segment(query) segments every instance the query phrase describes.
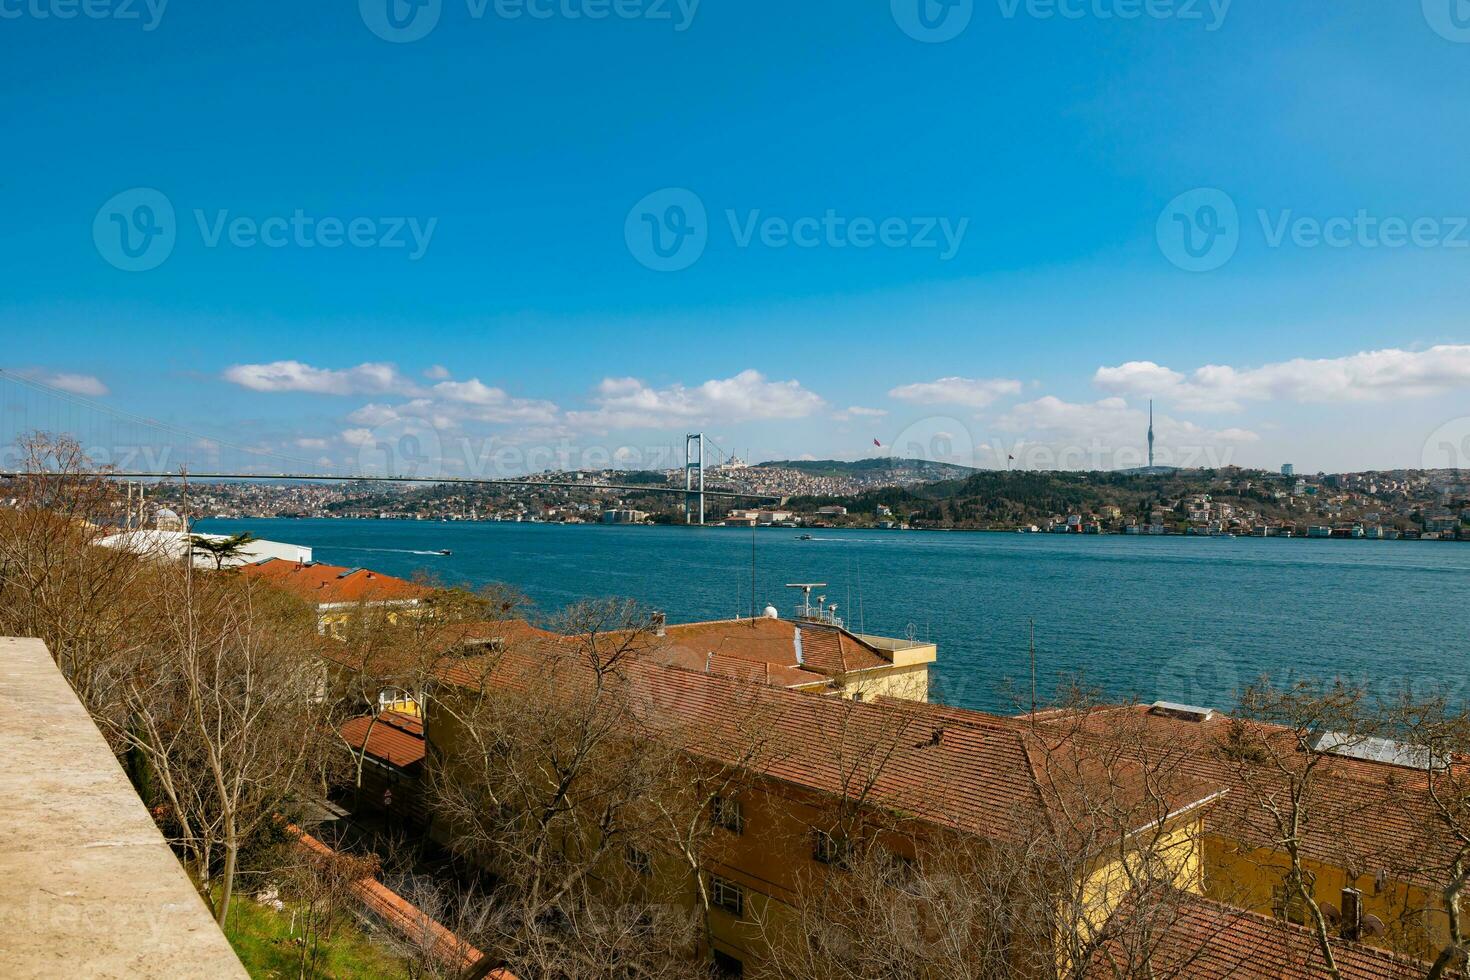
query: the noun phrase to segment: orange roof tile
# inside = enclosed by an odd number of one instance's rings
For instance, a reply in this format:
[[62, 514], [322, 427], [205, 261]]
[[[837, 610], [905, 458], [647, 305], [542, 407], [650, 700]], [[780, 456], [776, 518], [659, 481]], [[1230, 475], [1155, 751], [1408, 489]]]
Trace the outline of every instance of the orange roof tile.
[[[842, 629], [825, 625], [766, 618], [757, 618], [678, 624], [665, 626], [664, 637], [653, 640], [654, 652], [677, 652], [681, 663], [694, 655], [702, 657], [712, 654], [717, 657], [800, 671], [807, 675], [836, 676], [854, 671], [891, 665], [891, 658]], [[814, 683], [820, 677], [793, 675], [792, 683]]]
[[397, 712], [385, 712], [374, 721], [369, 715], [348, 720], [340, 729], [341, 736], [355, 750], [362, 750], [365, 743], [367, 755], [402, 769], [407, 769], [421, 762], [427, 754], [421, 719]]
[[[1100, 979], [1116, 977], [1121, 966], [1130, 975], [1150, 975], [1209, 980], [1315, 980], [1327, 976], [1316, 936], [1308, 929], [1183, 893], [1174, 893], [1173, 899], [1151, 910], [1146, 934], [1147, 944], [1138, 943], [1139, 949], [1130, 951], [1128, 939], [1118, 938], [1096, 958], [1086, 975]], [[1426, 975], [1428, 964], [1357, 943], [1336, 939], [1331, 942], [1334, 958], [1344, 980], [1405, 980]], [[1121, 938], [1130, 935], [1126, 918], [1139, 912], [1125, 905], [1118, 931]]]
[[317, 605], [342, 603], [404, 601], [424, 598], [433, 593], [431, 589], [405, 580], [360, 568], [355, 569], [318, 563], [304, 563], [278, 559], [269, 559], [241, 567], [241, 574], [284, 588]]
[[[1374, 873], [1382, 869], [1399, 878], [1439, 886], [1431, 879], [1404, 869], [1442, 864], [1450, 857], [1443, 834], [1435, 834], [1425, 800], [1426, 773], [1412, 768], [1335, 755], [1322, 761], [1315, 774], [1301, 839], [1305, 856], [1324, 863]], [[1265, 849], [1277, 848], [1278, 831], [1271, 817], [1260, 804], [1261, 795], [1285, 787], [1284, 777], [1265, 766], [1253, 768], [1249, 783], [1243, 777], [1243, 763], [1232, 761], [1225, 747], [1233, 720], [1220, 712], [1203, 722], [1153, 714], [1146, 705], [1098, 708], [1079, 720], [1084, 727], [1103, 732], [1126, 711], [1132, 723], [1140, 722], [1155, 744], [1186, 753], [1186, 763], [1197, 778], [1214, 782], [1229, 789], [1225, 802], [1207, 816], [1207, 827], [1222, 836]], [[1257, 730], [1282, 740], [1286, 751], [1294, 751], [1294, 735], [1282, 727], [1258, 725]], [[1063, 717], [1039, 718], [1040, 723], [1070, 725]]]
[[[649, 706], [636, 721], [653, 734], [678, 739], [685, 751], [720, 762], [739, 762], [754, 736], [768, 739], [775, 748], [760, 764], [761, 775], [828, 795], [851, 792], [855, 778], [866, 783], [865, 799], [923, 821], [1005, 840], [1028, 840], [1042, 821], [1054, 819], [1055, 788], [1038, 772], [1024, 731], [1011, 720], [968, 711], [963, 718], [938, 719], [924, 712], [925, 705], [902, 701], [859, 702], [816, 697], [783, 688], [744, 683], [728, 673], [686, 669], [636, 657], [621, 670], [631, 703]], [[448, 683], [476, 687], [485, 684], [514, 690], [543, 675], [552, 658], [521, 646], [491, 658], [469, 658], [447, 668], [442, 675]], [[558, 690], [570, 692], [586, 681], [578, 660], [572, 657], [557, 678]]]

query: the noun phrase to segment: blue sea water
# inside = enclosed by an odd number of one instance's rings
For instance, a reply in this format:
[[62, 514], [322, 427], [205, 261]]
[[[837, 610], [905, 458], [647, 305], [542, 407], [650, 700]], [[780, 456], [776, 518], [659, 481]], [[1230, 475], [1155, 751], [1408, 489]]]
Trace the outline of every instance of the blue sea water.
[[349, 520], [250, 519], [201, 521], [198, 531], [242, 532], [313, 547], [316, 560], [406, 576], [423, 568], [448, 584], [508, 583], [522, 590], [546, 614], [582, 598], [628, 595], [667, 613], [671, 622], [749, 615], [754, 537], [757, 608], [772, 603], [787, 617], [798, 596], [785, 582], [827, 582], [825, 593], [852, 629], [937, 642], [936, 697], [961, 706], [1000, 712], [1018, 707], [1003, 681], [1029, 686], [1028, 622], [1035, 621], [1038, 674], [1044, 697], [1060, 677], [1078, 675], [1111, 695], [1227, 707], [1239, 686], [1266, 672], [1277, 679], [1349, 677], [1387, 693], [1408, 684], [1421, 695], [1440, 688], [1463, 699], [1470, 673], [1470, 544], [1439, 542], [1039, 535], [819, 530], [806, 542], [793, 530], [705, 528]]

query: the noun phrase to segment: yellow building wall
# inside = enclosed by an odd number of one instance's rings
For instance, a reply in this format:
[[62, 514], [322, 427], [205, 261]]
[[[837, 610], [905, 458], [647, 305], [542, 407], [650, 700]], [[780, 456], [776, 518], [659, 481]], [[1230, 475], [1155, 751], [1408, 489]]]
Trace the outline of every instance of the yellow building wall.
[[859, 694], [864, 701], [879, 697], [888, 697], [923, 702], [929, 701], [929, 664], [877, 668], [848, 675], [843, 680], [843, 695], [849, 698]]
[[[1303, 868], [1313, 877], [1313, 900], [1341, 909], [1343, 888], [1353, 887], [1362, 893], [1363, 916], [1376, 915], [1386, 926], [1385, 934], [1379, 937], [1363, 936], [1363, 942], [1420, 957], [1433, 956], [1448, 940], [1448, 918], [1442, 910], [1442, 899], [1434, 891], [1373, 874], [1350, 875], [1345, 869], [1315, 861], [1303, 861]], [[1291, 863], [1282, 851], [1248, 847], [1218, 835], [1208, 834], [1204, 837], [1205, 893], [1209, 898], [1265, 915], [1275, 915], [1275, 889], [1283, 883]]]
[[[1058, 915], [1061, 923], [1077, 920], [1080, 938], [1085, 942], [1100, 931], [1131, 891], [1130, 881], [1147, 877], [1143, 862], [1148, 859], [1136, 846], [1125, 851], [1117, 850], [1094, 861], [1078, 892], [1078, 908], [1072, 916], [1065, 910]], [[1203, 894], [1205, 864], [1202, 817], [1188, 816], [1155, 836], [1151, 831], [1145, 841], [1151, 853], [1156, 853], [1163, 863], [1174, 887], [1193, 894]], [[1065, 948], [1059, 936], [1058, 946], [1065, 960]]]

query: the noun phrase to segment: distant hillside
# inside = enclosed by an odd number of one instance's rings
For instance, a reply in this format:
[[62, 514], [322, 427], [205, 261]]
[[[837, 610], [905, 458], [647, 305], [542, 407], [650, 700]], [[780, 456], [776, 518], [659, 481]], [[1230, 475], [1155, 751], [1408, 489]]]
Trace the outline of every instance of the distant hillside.
[[979, 471], [957, 478], [914, 486], [877, 489], [849, 497], [814, 496], [793, 498], [788, 502], [796, 510], [810, 510], [826, 504], [842, 504], [855, 514], [872, 514], [879, 505], [886, 505], [897, 515], [926, 526], [949, 527], [1011, 526], [1044, 521], [1048, 516], [1092, 512], [1106, 505], [1118, 506], [1125, 518], [1144, 520], [1153, 508], [1170, 506], [1184, 494], [1210, 491], [1217, 500], [1232, 501], [1274, 513], [1268, 483], [1275, 478], [1268, 474], [1254, 474], [1257, 483], [1250, 491], [1234, 494], [1217, 487], [1218, 474], [1212, 471], [1186, 471], [1146, 474], [1016, 471]]
[[973, 468], [919, 459], [908, 459], [881, 457], [853, 461], [835, 460], [793, 460], [771, 461], [757, 464], [759, 468], [786, 469], [801, 471], [816, 476], [834, 476], [869, 477], [886, 473], [900, 473], [906, 476], [917, 476], [931, 480], [961, 479], [975, 472]]

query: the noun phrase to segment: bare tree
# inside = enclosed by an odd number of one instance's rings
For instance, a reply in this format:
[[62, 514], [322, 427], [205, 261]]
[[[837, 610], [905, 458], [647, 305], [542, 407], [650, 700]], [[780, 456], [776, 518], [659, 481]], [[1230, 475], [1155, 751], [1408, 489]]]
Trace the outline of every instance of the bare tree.
[[15, 497], [14, 507], [0, 509], [0, 633], [43, 638], [83, 703], [94, 713], [115, 712], [116, 662], [142, 646], [148, 633], [147, 593], [150, 569], [125, 550], [97, 547], [97, 540], [113, 530], [123, 514], [123, 504], [105, 469], [97, 469], [74, 440], [37, 434], [22, 439], [19, 446], [23, 474], [10, 482], [5, 492]]
[[[1327, 808], [1322, 798], [1323, 783], [1334, 778], [1332, 762], [1337, 755], [1381, 734], [1381, 717], [1373, 711], [1363, 688], [1341, 682], [1300, 681], [1280, 688], [1264, 678], [1246, 688], [1220, 751], [1233, 773], [1238, 796], [1232, 814], [1239, 823], [1235, 836], [1245, 840], [1260, 839], [1269, 842], [1269, 852], [1285, 857], [1280, 897], [1281, 915], [1293, 919], [1300, 918], [1316, 939], [1325, 972], [1335, 980], [1342, 980], [1335, 950], [1333, 924], [1314, 894], [1314, 878], [1308, 863], [1314, 852], [1319, 860], [1324, 856], [1310, 845], [1311, 825], [1321, 822]], [[1370, 854], [1334, 854], [1332, 863], [1351, 868], [1368, 866]], [[1371, 805], [1384, 802], [1364, 797], [1360, 818], [1371, 819]], [[1335, 819], [1352, 819], [1352, 815], [1338, 813]]]
[[628, 671], [650, 647], [654, 619], [631, 602], [609, 601], [577, 604], [562, 615], [557, 632], [566, 638], [508, 645], [458, 666], [458, 683], [436, 696], [429, 711], [451, 754], [430, 770], [431, 798], [455, 851], [494, 874], [493, 897], [498, 913], [476, 945], [518, 973], [536, 976], [690, 976], [694, 933], [689, 915], [645, 892], [642, 860], [660, 845], [664, 823], [649, 797], [669, 784], [670, 755], [639, 731], [637, 696]]
[[524, 612], [530, 606], [522, 594], [496, 582], [475, 590], [463, 587], [448, 588], [429, 578], [416, 578], [416, 583], [432, 590], [410, 614], [376, 604], [369, 597], [359, 602], [335, 634], [323, 640], [324, 657], [329, 661], [328, 674], [329, 695], [337, 712], [336, 731], [347, 718], [367, 716], [368, 726], [361, 739], [344, 745], [352, 760], [354, 794], [360, 797], [369, 739], [379, 722], [385, 696], [397, 692], [420, 708], [438, 671], [446, 663], [474, 652], [476, 647], [493, 643], [511, 618]]
[[1470, 933], [1464, 917], [1470, 882], [1470, 708], [1451, 709], [1443, 696], [1416, 703], [1406, 698], [1394, 706], [1391, 715], [1394, 730], [1423, 769], [1422, 779], [1404, 780], [1404, 794], [1420, 819], [1420, 834], [1409, 845], [1395, 870], [1411, 879], [1430, 879], [1439, 883], [1437, 912], [1444, 917], [1445, 935], [1435, 951], [1427, 978], [1435, 980], [1454, 974], [1464, 974], [1470, 966]]
[[[310, 778], [327, 747], [318, 667], [304, 653], [315, 634], [308, 620], [280, 594], [244, 579], [201, 577], [188, 564], [158, 568], [152, 603], [157, 622], [147, 645], [123, 671], [120, 689], [126, 708], [124, 721], [114, 726], [113, 735], [145, 759], [153, 788], [164, 805], [165, 825], [190, 858], [195, 875], [221, 922], [229, 912], [241, 850], [266, 824], [287, 814], [311, 788]], [[215, 899], [209, 886], [217, 878], [220, 893]]]
[[348, 921], [360, 903], [356, 888], [360, 882], [377, 874], [378, 859], [339, 852], [327, 848], [315, 849], [298, 846], [292, 849], [293, 859], [282, 875], [285, 897], [293, 903], [293, 924], [300, 928], [299, 941], [298, 976], [303, 979], [319, 977], [325, 942], [330, 944], [337, 929]]

